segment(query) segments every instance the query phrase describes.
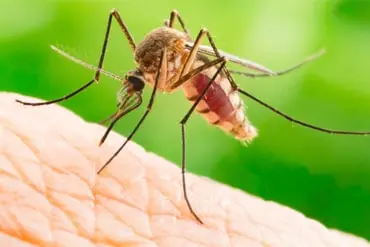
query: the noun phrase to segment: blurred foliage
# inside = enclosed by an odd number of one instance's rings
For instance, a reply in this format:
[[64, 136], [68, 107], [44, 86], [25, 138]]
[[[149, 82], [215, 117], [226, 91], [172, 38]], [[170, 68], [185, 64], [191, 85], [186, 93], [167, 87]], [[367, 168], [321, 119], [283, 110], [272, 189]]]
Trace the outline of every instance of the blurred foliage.
[[[352, 130], [370, 130], [370, 71], [368, 62], [370, 55], [370, 2], [365, 0], [331, 0], [321, 1], [273, 0], [195, 1], [146, 1], [142, 0], [98, 1], [40, 1], [15, 0], [0, 2], [0, 41], [1, 91], [13, 91], [46, 99], [53, 99], [66, 93], [91, 79], [93, 73], [61, 57], [50, 50], [48, 44], [61, 44], [64, 49], [89, 63], [96, 64], [99, 56], [109, 12], [112, 7], [118, 8], [136, 40], [140, 41], [148, 31], [161, 25], [172, 9], [178, 9], [194, 37], [201, 26], [208, 27], [220, 49], [260, 62], [276, 70], [286, 68], [322, 47], [327, 49], [327, 54], [318, 60], [286, 76], [254, 80], [238, 76], [236, 80], [242, 87], [268, 103], [300, 119], [328, 128]], [[249, 118], [259, 130], [260, 136], [247, 148], [218, 129], [210, 126], [199, 115], [193, 115], [188, 126], [188, 170], [209, 177], [259, 196], [290, 206], [328, 226], [354, 233], [370, 240], [370, 137], [328, 135], [294, 125], [250, 100], [246, 100]], [[190, 106], [181, 91], [168, 95], [159, 95], [150, 116], [133, 140], [138, 143], [176, 163], [180, 163], [180, 128], [179, 121]], [[115, 93], [120, 84], [102, 76], [102, 82], [76, 97], [62, 104], [90, 121], [96, 122], [110, 114], [115, 108]], [[118, 26], [114, 23], [104, 68], [121, 75], [133, 68], [134, 64], [131, 51]], [[115, 129], [121, 133], [127, 135], [143, 112], [143, 107], [121, 121]], [[147, 101], [150, 92], [149, 87], [144, 95]]]

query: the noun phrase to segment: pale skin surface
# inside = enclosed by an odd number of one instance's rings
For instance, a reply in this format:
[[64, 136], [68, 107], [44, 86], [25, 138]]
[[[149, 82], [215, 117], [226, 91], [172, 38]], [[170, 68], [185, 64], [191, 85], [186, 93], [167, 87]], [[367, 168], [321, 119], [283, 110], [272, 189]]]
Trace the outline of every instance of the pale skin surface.
[[209, 180], [188, 174], [188, 186], [190, 198], [196, 211], [205, 224], [200, 226], [189, 212], [182, 195], [180, 171], [178, 167], [162, 158], [147, 152], [141, 147], [132, 143], [115, 159], [101, 175], [97, 176], [96, 171], [125, 139], [113, 132], [102, 147], [98, 147], [99, 140], [105, 129], [97, 124], [87, 123], [71, 112], [56, 105], [40, 107], [26, 107], [14, 102], [16, 98], [30, 101], [37, 100], [14, 94], [0, 93], [0, 246], [81, 246], [159, 246], [163, 247], [192, 246], [295, 246], [336, 247], [340, 246], [357, 247], [369, 247], [370, 243], [357, 237], [329, 229], [293, 210], [273, 202], [268, 202]]

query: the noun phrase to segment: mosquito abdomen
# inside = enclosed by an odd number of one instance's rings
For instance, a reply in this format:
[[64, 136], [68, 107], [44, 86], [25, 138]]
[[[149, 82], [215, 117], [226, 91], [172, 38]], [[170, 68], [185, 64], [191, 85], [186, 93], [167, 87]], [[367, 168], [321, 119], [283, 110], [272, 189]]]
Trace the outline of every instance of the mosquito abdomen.
[[[244, 105], [237, 91], [233, 90], [229, 82], [225, 76], [222, 73], [209, 88], [195, 110], [200, 113], [210, 124], [217, 126], [237, 139], [244, 141], [250, 142], [253, 138], [257, 136], [257, 130], [249, 122], [244, 111]], [[213, 67], [204, 72], [200, 73], [183, 86], [184, 92], [188, 100], [194, 103], [205, 89], [209, 81], [213, 76], [217, 69]], [[194, 63], [194, 67], [198, 67], [202, 65], [204, 61], [198, 60]]]

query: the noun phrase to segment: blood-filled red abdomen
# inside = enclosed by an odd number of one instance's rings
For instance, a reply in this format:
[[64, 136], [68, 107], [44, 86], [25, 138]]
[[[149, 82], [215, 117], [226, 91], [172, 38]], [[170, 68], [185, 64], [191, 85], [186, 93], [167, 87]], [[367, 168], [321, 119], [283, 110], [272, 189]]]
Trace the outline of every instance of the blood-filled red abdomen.
[[[226, 132], [232, 135], [236, 138], [245, 141], [250, 141], [257, 135], [257, 131], [249, 122], [244, 112], [244, 105], [239, 96], [238, 92], [232, 88], [227, 78], [222, 74], [220, 74], [207, 90], [202, 99], [196, 107], [196, 111], [200, 113], [209, 123], [217, 126]], [[213, 67], [197, 75], [183, 85], [183, 89], [187, 99], [193, 103], [198, 99], [205, 89], [216, 71], [218, 69]], [[197, 62], [197, 67], [201, 65], [200, 61]]]
[[[220, 121], [227, 120], [234, 113], [235, 109], [231, 103], [226, 93], [221, 87], [218, 83], [213, 83], [206, 92], [203, 98], [204, 101], [207, 105], [210, 111], [214, 112], [215, 114], [219, 116]], [[210, 80], [208, 76], [204, 74], [198, 74], [193, 80], [193, 85], [196, 89], [199, 97], [205, 89]]]

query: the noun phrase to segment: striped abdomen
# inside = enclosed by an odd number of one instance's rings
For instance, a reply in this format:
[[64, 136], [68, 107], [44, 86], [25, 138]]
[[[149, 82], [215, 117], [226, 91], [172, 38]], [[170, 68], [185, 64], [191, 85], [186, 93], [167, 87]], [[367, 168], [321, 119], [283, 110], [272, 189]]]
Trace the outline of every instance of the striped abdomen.
[[[228, 80], [224, 74], [220, 74], [215, 81], [210, 87], [196, 108], [196, 111], [200, 113], [209, 123], [217, 126], [237, 139], [249, 142], [257, 135], [257, 131], [249, 122], [244, 112], [244, 105], [237, 91], [233, 90]], [[217, 68], [213, 67], [197, 75], [183, 86], [184, 93], [188, 100], [194, 103], [196, 100], [204, 90], [210, 80], [216, 72]], [[193, 68], [201, 66], [205, 62], [198, 60], [194, 63]]]

